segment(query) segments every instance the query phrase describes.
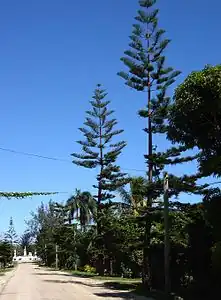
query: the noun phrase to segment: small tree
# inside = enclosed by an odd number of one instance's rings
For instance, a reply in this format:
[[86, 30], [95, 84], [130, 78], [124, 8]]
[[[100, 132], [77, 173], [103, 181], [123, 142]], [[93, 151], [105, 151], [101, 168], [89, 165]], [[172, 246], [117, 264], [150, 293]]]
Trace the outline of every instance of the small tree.
[[92, 108], [91, 110], [86, 112], [87, 114], [86, 120], [84, 123], [85, 127], [79, 128], [86, 140], [77, 141], [82, 147], [82, 154], [75, 153], [71, 154], [74, 158], [73, 163], [80, 166], [90, 169], [100, 167], [97, 176], [97, 183], [93, 187], [97, 189], [97, 193], [95, 197], [97, 200], [97, 232], [99, 236], [101, 233], [101, 217], [103, 205], [115, 197], [114, 192], [120, 187], [126, 184], [128, 181], [126, 174], [121, 172], [119, 166], [115, 164], [118, 157], [126, 145], [126, 141], [114, 142], [112, 141], [115, 136], [117, 136], [123, 132], [123, 130], [114, 129], [118, 121], [114, 118], [110, 118], [114, 111], [107, 108], [111, 101], [105, 100], [107, 93], [98, 85], [94, 93], [93, 100], [90, 101]]
[[5, 242], [9, 244], [11, 248], [11, 259], [13, 256], [13, 251], [15, 248], [18, 242], [18, 237], [15, 230], [13, 220], [13, 218], [11, 217], [9, 222], [9, 226], [8, 230], [5, 234]]

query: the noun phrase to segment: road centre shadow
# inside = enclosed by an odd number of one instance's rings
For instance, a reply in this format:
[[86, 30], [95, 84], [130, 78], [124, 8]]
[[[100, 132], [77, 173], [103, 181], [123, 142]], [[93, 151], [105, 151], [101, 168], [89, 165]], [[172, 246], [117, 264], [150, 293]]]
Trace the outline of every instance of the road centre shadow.
[[82, 285], [90, 287], [103, 287], [105, 286], [101, 283], [97, 283], [93, 284], [94, 283], [88, 283], [79, 281], [71, 280], [58, 280], [54, 279], [54, 280], [47, 279], [42, 280], [45, 282], [56, 283], [68, 283]]
[[[75, 280], [65, 280], [47, 279], [43, 279], [44, 282], [60, 284], [68, 284], [68, 283], [86, 286], [91, 287], [89, 288], [104, 288], [108, 290], [107, 291], [97, 292], [99, 291], [93, 292], [93, 289], [92, 289], [92, 293], [97, 297], [110, 298], [110, 297], [115, 298], [136, 299], [134, 295], [132, 290], [136, 288], [135, 284], [128, 284], [116, 282], [103, 282], [99, 283], [97, 282], [95, 283], [83, 282]], [[110, 290], [109, 292], [108, 289]]]

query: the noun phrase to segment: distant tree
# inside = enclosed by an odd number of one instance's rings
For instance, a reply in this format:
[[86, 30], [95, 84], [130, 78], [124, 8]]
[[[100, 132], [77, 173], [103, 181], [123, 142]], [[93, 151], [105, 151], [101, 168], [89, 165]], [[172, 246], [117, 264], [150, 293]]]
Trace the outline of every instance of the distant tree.
[[18, 242], [18, 237], [15, 229], [14, 226], [13, 218], [11, 217], [9, 222], [9, 226], [8, 230], [5, 234], [5, 240], [9, 243], [10, 243], [11, 246], [15, 246]]
[[28, 227], [28, 231], [34, 240], [36, 245], [36, 249], [38, 254], [42, 259], [46, 265], [51, 266], [54, 261], [55, 255], [56, 235], [58, 230], [63, 227], [65, 221], [65, 217], [57, 208], [57, 204], [50, 200], [47, 205], [42, 204], [38, 207], [36, 212], [31, 212], [31, 219], [26, 222]]
[[56, 227], [62, 225], [64, 221], [65, 217], [65, 215], [61, 214], [60, 210], [57, 209], [57, 203], [56, 203], [51, 200], [50, 200], [48, 204], [44, 205], [43, 203], [38, 207], [36, 212], [31, 212], [31, 219], [27, 221], [26, 222], [28, 228], [27, 232], [29, 232], [32, 237], [32, 238], [36, 238], [38, 234], [43, 228], [47, 228], [52, 232], [54, 227]]

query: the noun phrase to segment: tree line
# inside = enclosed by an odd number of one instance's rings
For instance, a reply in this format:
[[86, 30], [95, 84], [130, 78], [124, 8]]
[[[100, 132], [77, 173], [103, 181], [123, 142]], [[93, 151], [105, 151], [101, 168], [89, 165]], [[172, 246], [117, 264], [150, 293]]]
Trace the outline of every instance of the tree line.
[[31, 252], [34, 253], [35, 251], [35, 243], [30, 232], [26, 231], [19, 237], [16, 232], [13, 219], [12, 216], [9, 221], [9, 226], [7, 231], [1, 235], [0, 240], [0, 268], [4, 268], [9, 267], [14, 265], [12, 264], [17, 262], [13, 261], [14, 256], [14, 252], [16, 249], [16, 256], [23, 256], [24, 252], [24, 248], [26, 247], [27, 253]]
[[[58, 245], [59, 268], [88, 270], [103, 275], [131, 277], [141, 277], [143, 285], [148, 290], [163, 290], [165, 282], [164, 273], [164, 205], [163, 201], [164, 189], [164, 172], [171, 166], [182, 165], [184, 173], [180, 176], [168, 175], [170, 261], [170, 291], [183, 296], [186, 299], [207, 298], [219, 291], [221, 238], [219, 229], [221, 225], [219, 216], [221, 195], [220, 189], [209, 184], [201, 184], [203, 178], [205, 183], [210, 176], [220, 177], [221, 140], [220, 136], [221, 92], [221, 66], [205, 66], [204, 70], [192, 72], [175, 90], [171, 98], [168, 91], [175, 82], [180, 73], [167, 65], [165, 51], [171, 41], [165, 37], [165, 31], [159, 27], [158, 20], [159, 10], [155, 8], [156, 0], [139, 0], [139, 8], [132, 31], [128, 48], [121, 59], [124, 66], [118, 74], [127, 86], [142, 94], [144, 100], [138, 113], [144, 120], [144, 139], [148, 141], [145, 153], [141, 153], [144, 157], [147, 173], [145, 177], [131, 177], [122, 171], [117, 161], [127, 143], [119, 138], [123, 131], [119, 129], [107, 92], [101, 84], [97, 85], [90, 101], [90, 108], [87, 112], [83, 126], [79, 128], [83, 138], [76, 143], [81, 146], [79, 151], [72, 154], [74, 164], [87, 169], [96, 169], [93, 187], [96, 193], [78, 190], [63, 204], [50, 201], [48, 205], [41, 205], [28, 221], [28, 231], [34, 237], [38, 255], [47, 266], [55, 266], [55, 245]], [[179, 201], [181, 192], [191, 194], [194, 203], [194, 195], [202, 195], [200, 203], [186, 204]], [[168, 149], [160, 151], [155, 143], [155, 137], [160, 135], [168, 139]], [[194, 162], [197, 166], [197, 172], [188, 175], [188, 167], [185, 163]]]

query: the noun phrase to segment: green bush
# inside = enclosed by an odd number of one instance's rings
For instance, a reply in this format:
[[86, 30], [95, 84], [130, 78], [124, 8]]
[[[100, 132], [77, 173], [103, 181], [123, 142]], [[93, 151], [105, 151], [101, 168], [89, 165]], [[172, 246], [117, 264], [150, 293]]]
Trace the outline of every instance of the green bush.
[[85, 265], [83, 269], [84, 272], [91, 273], [96, 273], [96, 269], [93, 267], [89, 265]]

